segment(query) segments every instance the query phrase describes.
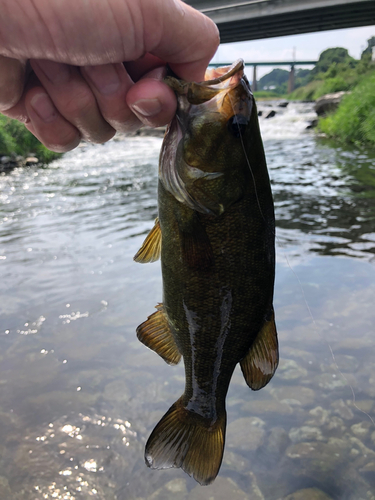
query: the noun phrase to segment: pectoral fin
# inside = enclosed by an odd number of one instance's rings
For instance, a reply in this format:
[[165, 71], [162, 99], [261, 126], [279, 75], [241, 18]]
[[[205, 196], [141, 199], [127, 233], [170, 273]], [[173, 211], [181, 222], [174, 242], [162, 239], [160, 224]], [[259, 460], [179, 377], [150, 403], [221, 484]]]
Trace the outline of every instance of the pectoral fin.
[[155, 308], [159, 309], [154, 313], [144, 322], [137, 327], [137, 336], [140, 341], [158, 354], [169, 364], [175, 365], [181, 360], [181, 354], [179, 352], [165, 314], [164, 309], [162, 304], [158, 304]]
[[134, 261], [141, 263], [145, 263], [154, 262], [160, 258], [161, 248], [161, 232], [159, 220], [160, 219], [156, 218], [154, 227], [151, 230], [144, 241], [141, 247], [134, 257]]
[[278, 344], [276, 327], [274, 319], [274, 314], [272, 311], [272, 316], [270, 320], [265, 322], [261, 330], [258, 334], [254, 342], [245, 358], [240, 363], [243, 374], [247, 384], [252, 390], [258, 390], [264, 387], [270, 381], [274, 374], [278, 365], [279, 356], [278, 349]]

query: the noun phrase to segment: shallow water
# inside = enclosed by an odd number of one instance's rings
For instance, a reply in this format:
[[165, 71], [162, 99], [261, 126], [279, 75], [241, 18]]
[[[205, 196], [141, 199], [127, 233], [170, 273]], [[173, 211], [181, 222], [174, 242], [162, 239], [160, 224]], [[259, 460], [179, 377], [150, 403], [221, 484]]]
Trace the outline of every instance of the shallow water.
[[[260, 119], [275, 200], [277, 224], [277, 275], [275, 291], [275, 306], [282, 361], [270, 385], [258, 392], [249, 391], [238, 369], [234, 374], [227, 399], [228, 427], [225, 455], [220, 474], [213, 485], [203, 488], [179, 470], [151, 471], [144, 465], [143, 446], [157, 421], [184, 390], [183, 366], [171, 367], [137, 341], [134, 328], [153, 312], [154, 305], [161, 300], [160, 264], [138, 265], [131, 260], [157, 216], [157, 167], [161, 138], [135, 137], [100, 145], [82, 147], [44, 168], [22, 168], [0, 176], [0, 499], [29, 500], [55, 499], [156, 500], [238, 499], [277, 500], [305, 488], [295, 499], [375, 500], [375, 363], [375, 306], [375, 155], [361, 151], [336, 148], [305, 131], [307, 121], [315, 117], [310, 104], [291, 104], [285, 109], [274, 107], [278, 113], [274, 119]], [[260, 109], [269, 110], [269, 103], [260, 104]]]

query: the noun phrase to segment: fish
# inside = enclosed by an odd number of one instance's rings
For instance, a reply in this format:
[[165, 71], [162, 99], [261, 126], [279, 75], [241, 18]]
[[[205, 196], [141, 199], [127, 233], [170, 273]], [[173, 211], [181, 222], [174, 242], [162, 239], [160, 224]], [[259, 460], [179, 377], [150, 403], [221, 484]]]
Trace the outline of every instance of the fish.
[[160, 154], [158, 188], [158, 216], [153, 227], [134, 258], [135, 262], [146, 263], [161, 259], [163, 290], [163, 301], [156, 306], [156, 311], [137, 328], [137, 337], [145, 345], [161, 356], [168, 364], [175, 365], [183, 358], [186, 378], [184, 393], [170, 408], [152, 431], [145, 448], [145, 463], [152, 469], [181, 468], [203, 486], [212, 483], [218, 474], [222, 462], [226, 429], [225, 399], [234, 369], [239, 362], [246, 384], [253, 390], [259, 390], [270, 381], [278, 365], [278, 343], [274, 315], [273, 300], [275, 269], [275, 223], [273, 201], [254, 97], [244, 71], [244, 60], [238, 60], [230, 66], [207, 70], [203, 82], [187, 82], [170, 75], [164, 80], [176, 93], [178, 104], [176, 114], [166, 131]]

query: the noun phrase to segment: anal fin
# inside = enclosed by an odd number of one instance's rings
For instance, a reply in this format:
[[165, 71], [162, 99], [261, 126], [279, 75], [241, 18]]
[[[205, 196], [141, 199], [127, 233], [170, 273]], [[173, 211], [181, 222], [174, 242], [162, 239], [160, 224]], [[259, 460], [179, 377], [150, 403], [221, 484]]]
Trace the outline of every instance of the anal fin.
[[240, 365], [247, 385], [253, 390], [258, 390], [264, 387], [272, 378], [277, 368], [279, 359], [277, 332], [274, 317], [274, 313], [272, 310], [272, 316], [270, 320], [266, 320], [262, 328], [256, 338], [247, 355], [241, 360]]
[[154, 226], [149, 233], [143, 243], [141, 247], [133, 258], [135, 262], [144, 263], [154, 262], [160, 258], [161, 248], [161, 232], [159, 220], [160, 219], [156, 218]]
[[148, 317], [148, 319], [140, 325], [136, 329], [138, 339], [145, 345], [157, 353], [169, 364], [175, 365], [181, 360], [181, 354], [179, 352], [165, 314], [162, 304], [159, 304], [155, 307], [159, 310]]

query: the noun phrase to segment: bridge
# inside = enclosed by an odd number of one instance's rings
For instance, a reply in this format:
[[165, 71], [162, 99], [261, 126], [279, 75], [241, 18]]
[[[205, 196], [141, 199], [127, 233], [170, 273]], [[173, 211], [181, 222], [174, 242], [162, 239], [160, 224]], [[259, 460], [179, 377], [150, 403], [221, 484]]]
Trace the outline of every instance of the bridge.
[[[318, 61], [278, 61], [274, 62], [270, 61], [262, 62], [256, 61], [258, 62], [245, 62], [245, 65], [249, 66], [253, 66], [252, 90], [255, 91], [257, 90], [257, 77], [256, 72], [257, 66], [289, 66], [290, 68], [288, 83], [288, 93], [291, 93], [294, 89], [295, 70], [295, 66], [310, 65], [315, 65]], [[233, 63], [210, 63], [209, 66], [214, 67], [225, 66], [229, 66]]]
[[209, 17], [218, 25], [222, 43], [259, 39], [328, 30], [375, 25], [375, 0], [369, 0], [184, 0], [188, 4], [201, 11]]

